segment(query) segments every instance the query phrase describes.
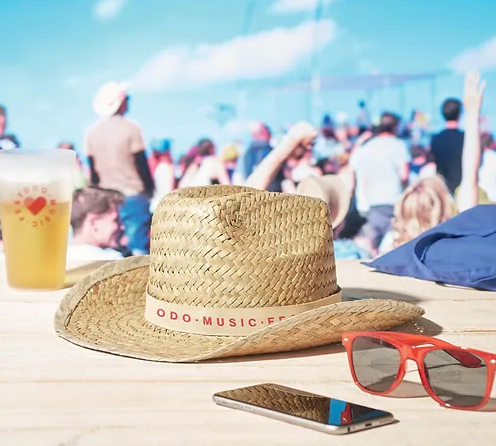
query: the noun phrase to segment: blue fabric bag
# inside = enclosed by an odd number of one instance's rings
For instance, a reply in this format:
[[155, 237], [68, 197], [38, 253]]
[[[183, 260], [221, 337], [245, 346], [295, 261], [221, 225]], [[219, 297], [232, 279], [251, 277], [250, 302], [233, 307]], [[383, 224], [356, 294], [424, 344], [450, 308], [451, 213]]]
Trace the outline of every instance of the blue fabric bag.
[[478, 205], [448, 220], [425, 232], [413, 240], [370, 262], [361, 262], [381, 272], [401, 276], [407, 276], [430, 281], [485, 290], [496, 291], [496, 205]]

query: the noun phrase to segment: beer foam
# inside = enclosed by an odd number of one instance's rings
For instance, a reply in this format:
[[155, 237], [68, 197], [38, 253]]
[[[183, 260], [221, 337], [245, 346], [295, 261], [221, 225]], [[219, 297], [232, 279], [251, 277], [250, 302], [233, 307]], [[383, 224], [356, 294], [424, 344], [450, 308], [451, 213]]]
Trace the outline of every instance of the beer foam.
[[66, 202], [72, 200], [73, 187], [73, 169], [66, 165], [56, 162], [51, 158], [46, 159], [37, 156], [23, 155], [16, 155], [12, 157], [2, 157], [0, 165], [0, 195], [3, 200], [12, 200], [16, 199], [20, 193], [32, 195], [38, 193], [47, 195], [59, 202]]

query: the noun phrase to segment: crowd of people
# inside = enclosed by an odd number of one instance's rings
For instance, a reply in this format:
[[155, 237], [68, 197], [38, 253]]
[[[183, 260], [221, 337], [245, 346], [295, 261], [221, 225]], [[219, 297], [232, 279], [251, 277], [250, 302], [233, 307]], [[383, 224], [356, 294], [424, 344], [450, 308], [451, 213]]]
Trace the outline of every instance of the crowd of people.
[[[251, 141], [246, 148], [235, 142], [219, 149], [211, 139], [202, 138], [177, 162], [173, 161], [171, 142], [166, 139], [154, 141], [147, 147], [139, 124], [127, 118], [129, 99], [126, 85], [116, 82], [106, 83], [96, 94], [92, 107], [100, 119], [85, 132], [84, 152], [86, 159], [79, 159], [76, 168], [68, 256], [80, 259], [112, 259], [149, 253], [151, 219], [163, 196], [178, 188], [216, 184], [243, 185], [274, 192], [293, 193], [315, 196], [327, 201], [333, 222], [336, 258], [373, 258], [410, 240], [461, 211], [480, 203], [496, 201], [496, 145], [491, 134], [480, 132], [480, 115], [484, 86], [478, 73], [467, 73], [462, 100], [448, 97], [440, 107], [446, 128], [431, 135], [421, 112], [414, 112], [407, 123], [394, 113], [383, 112], [378, 123], [372, 123], [366, 103], [360, 102], [356, 122], [324, 116], [319, 129], [306, 122], [295, 123], [282, 137], [275, 138], [267, 124], [260, 122], [251, 128]], [[0, 107], [0, 150], [14, 149], [20, 145], [16, 136], [6, 134], [6, 108]], [[75, 150], [71, 143], [61, 142], [60, 150]]]

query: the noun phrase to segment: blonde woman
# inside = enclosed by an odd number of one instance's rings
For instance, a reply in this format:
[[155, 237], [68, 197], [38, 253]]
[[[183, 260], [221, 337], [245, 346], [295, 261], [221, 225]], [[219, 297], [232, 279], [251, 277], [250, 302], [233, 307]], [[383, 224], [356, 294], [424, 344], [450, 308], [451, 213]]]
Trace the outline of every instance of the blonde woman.
[[385, 237], [379, 249], [379, 254], [383, 254], [415, 238], [426, 231], [456, 215], [456, 204], [448, 188], [442, 178], [437, 176], [424, 178], [417, 181], [408, 187], [403, 193], [399, 202], [395, 205], [392, 229]]

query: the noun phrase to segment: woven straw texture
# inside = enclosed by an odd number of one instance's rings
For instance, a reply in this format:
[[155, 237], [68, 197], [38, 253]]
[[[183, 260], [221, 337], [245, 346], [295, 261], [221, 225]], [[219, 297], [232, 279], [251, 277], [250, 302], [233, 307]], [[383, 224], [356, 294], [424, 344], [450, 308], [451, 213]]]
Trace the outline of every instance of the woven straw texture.
[[330, 407], [329, 398], [313, 395], [293, 389], [286, 390], [282, 387], [275, 385], [273, 387], [268, 383], [244, 388], [236, 389], [220, 392], [220, 396], [271, 410], [295, 415], [295, 416], [323, 423], [327, 423], [329, 419]]
[[382, 300], [371, 300], [333, 304], [303, 313], [246, 336], [213, 336], [178, 332], [152, 325], [144, 317], [146, 288], [155, 299], [189, 306], [227, 308], [268, 307], [303, 304], [325, 298], [339, 291], [336, 279], [331, 226], [327, 205], [321, 200], [302, 196], [271, 193], [234, 186], [210, 186], [182, 189], [165, 196], [155, 212], [152, 224], [150, 256], [136, 257], [107, 264], [75, 285], [61, 302], [55, 318], [55, 329], [61, 337], [82, 346], [121, 355], [159, 361], [182, 362], [301, 349], [340, 341], [342, 331], [361, 329], [387, 329], [403, 324], [423, 314], [422, 308], [401, 302]]
[[336, 276], [331, 227], [327, 205], [321, 200], [300, 196], [265, 192], [250, 188], [214, 186], [213, 187], [185, 188], [167, 196], [154, 216], [151, 235], [151, 259], [148, 292], [156, 299], [194, 306], [227, 308], [248, 307], [267, 307], [302, 304], [327, 297], [339, 291]]

